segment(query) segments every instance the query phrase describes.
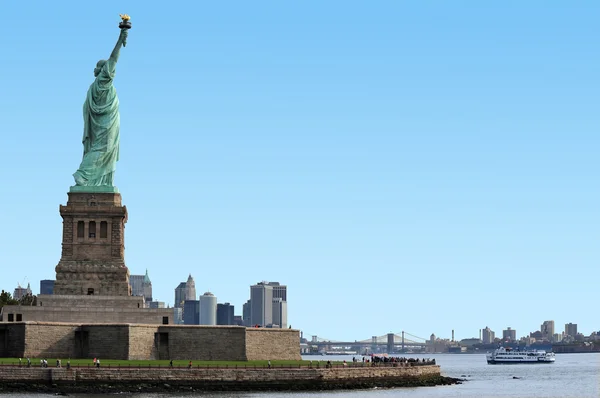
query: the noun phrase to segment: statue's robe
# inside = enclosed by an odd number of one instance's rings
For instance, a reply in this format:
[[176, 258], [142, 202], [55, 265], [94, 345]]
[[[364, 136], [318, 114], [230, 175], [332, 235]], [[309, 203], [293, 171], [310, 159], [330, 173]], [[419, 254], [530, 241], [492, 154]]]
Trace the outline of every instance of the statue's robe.
[[84, 125], [83, 143], [84, 147], [84, 154], [80, 167], [74, 174], [76, 185], [87, 186], [113, 186], [116, 163], [119, 158], [119, 142], [120, 136], [119, 129], [120, 125], [119, 102], [113, 83], [115, 73], [116, 61], [108, 59], [102, 67], [100, 72], [90, 87], [83, 107]]

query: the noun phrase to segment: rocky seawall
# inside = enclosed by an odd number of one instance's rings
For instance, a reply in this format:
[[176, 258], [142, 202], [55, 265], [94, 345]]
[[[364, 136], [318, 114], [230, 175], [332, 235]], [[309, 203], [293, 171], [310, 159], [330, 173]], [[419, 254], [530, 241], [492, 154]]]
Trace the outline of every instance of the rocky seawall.
[[460, 380], [441, 376], [439, 365], [413, 367], [283, 368], [266, 369], [262, 368], [194, 368], [190, 369], [140, 368], [32, 368], [12, 366], [0, 366], [0, 392], [39, 392], [58, 393], [81, 392], [142, 392], [165, 391], [278, 391], [348, 389], [431, 386], [461, 383]]

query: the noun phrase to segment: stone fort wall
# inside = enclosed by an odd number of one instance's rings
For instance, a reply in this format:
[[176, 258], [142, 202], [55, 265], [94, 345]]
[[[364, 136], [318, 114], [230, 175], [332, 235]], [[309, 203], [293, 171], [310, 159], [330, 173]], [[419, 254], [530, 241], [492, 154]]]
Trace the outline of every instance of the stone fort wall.
[[76, 386], [87, 391], [95, 386], [110, 383], [113, 393], [120, 388], [139, 390], [149, 387], [158, 386], [169, 388], [173, 386], [194, 386], [203, 390], [292, 390], [296, 389], [319, 390], [338, 388], [370, 388], [378, 386], [389, 387], [443, 384], [438, 381], [431, 384], [420, 383], [440, 378], [440, 367], [435, 365], [412, 367], [399, 367], [319, 368], [276, 368], [272, 369], [258, 368], [173, 368], [111, 368], [103, 367], [98, 369], [85, 367], [68, 369], [64, 368], [48, 368], [16, 366], [0, 366], [0, 386], [15, 383], [54, 385], [58, 387]]
[[0, 324], [0, 357], [27, 358], [89, 358], [124, 359], [231, 360], [240, 361], [261, 359], [284, 360], [300, 360], [299, 331], [289, 329], [256, 329], [234, 326], [208, 326], [113, 324], [91, 324], [22, 322], [16, 323]]

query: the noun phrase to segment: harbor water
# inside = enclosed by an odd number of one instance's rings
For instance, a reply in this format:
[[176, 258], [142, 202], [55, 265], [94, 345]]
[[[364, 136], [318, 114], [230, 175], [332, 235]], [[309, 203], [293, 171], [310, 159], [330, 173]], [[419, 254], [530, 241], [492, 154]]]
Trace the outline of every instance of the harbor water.
[[[488, 365], [484, 354], [447, 354], [427, 355], [441, 365], [443, 375], [467, 380], [463, 384], [451, 386], [387, 389], [289, 393], [281, 392], [235, 393], [180, 393], [166, 394], [162, 393], [138, 394], [119, 394], [120, 397], [153, 398], [199, 397], [210, 398], [273, 398], [277, 397], [294, 398], [352, 398], [449, 397], [476, 398], [524, 397], [549, 398], [561, 397], [584, 398], [600, 398], [600, 353], [586, 353], [584, 354], [563, 354], [557, 355], [555, 364], [532, 364]], [[307, 356], [303, 359], [316, 361], [341, 360], [352, 361], [352, 356]], [[26, 394], [0, 394], [2, 398], [45, 397], [49, 395], [28, 393]], [[73, 397], [99, 397], [102, 395], [86, 394], [68, 394]]]

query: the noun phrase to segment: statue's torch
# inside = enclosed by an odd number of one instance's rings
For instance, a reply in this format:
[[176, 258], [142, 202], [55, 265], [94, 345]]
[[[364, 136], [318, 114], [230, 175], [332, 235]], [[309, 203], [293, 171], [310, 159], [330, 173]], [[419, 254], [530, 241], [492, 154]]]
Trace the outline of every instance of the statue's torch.
[[[123, 30], [125, 29], [126, 30], [131, 29], [132, 26], [130, 20], [130, 16], [126, 14], [120, 14], [120, 16], [122, 20], [119, 24], [119, 28]], [[123, 41], [123, 45], [125, 48], [126, 44], [126, 36], [125, 39]]]

